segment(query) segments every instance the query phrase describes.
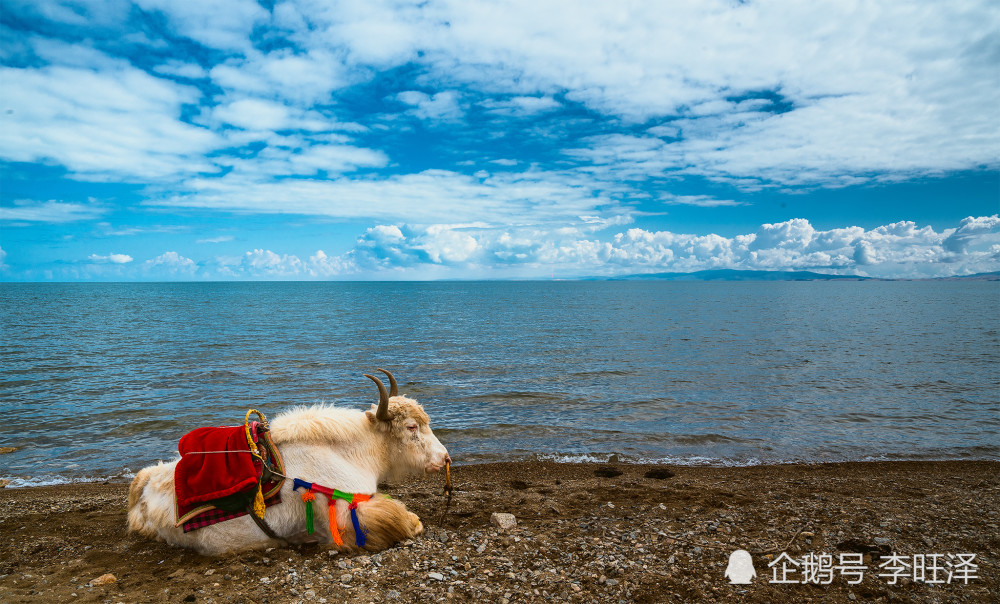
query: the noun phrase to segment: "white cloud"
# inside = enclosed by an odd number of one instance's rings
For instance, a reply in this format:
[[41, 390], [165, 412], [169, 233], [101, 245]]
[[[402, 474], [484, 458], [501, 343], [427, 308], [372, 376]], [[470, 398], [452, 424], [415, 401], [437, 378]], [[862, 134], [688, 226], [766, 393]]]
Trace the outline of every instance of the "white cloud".
[[290, 120], [289, 109], [284, 104], [256, 99], [242, 99], [225, 105], [216, 107], [212, 114], [215, 118], [225, 123], [249, 130], [276, 130], [290, 127]]
[[105, 255], [92, 254], [87, 258], [90, 262], [102, 264], [106, 263], [115, 264], [125, 264], [133, 262], [132, 256], [126, 254], [112, 253], [113, 254]]
[[[820, 231], [803, 219], [761, 225], [756, 231], [725, 238], [716, 234], [690, 234], [631, 228], [600, 238], [594, 236], [594, 222], [628, 224], [628, 216], [604, 218], [585, 216], [560, 228], [499, 226], [485, 223], [444, 223], [429, 225], [376, 225], [365, 230], [351, 250], [334, 257], [319, 249], [304, 260], [297, 255], [258, 248], [233, 258], [200, 263], [170, 251], [143, 263], [144, 275], [264, 280], [366, 278], [480, 278], [484, 275], [502, 278], [613, 276], [667, 272], [691, 272], [710, 269], [771, 270], [807, 270], [816, 272], [890, 278], [920, 278], [962, 275], [1000, 270], [1000, 216], [966, 218], [958, 228], [939, 231], [904, 221], [871, 229], [849, 227]], [[125, 254], [93, 255], [89, 259], [96, 264], [125, 264], [133, 260]], [[967, 237], [960, 252], [949, 249], [947, 241], [964, 227]]]
[[288, 49], [281, 49], [266, 54], [258, 51], [251, 51], [238, 58], [233, 58], [212, 68], [210, 74], [213, 82], [230, 93], [236, 93], [258, 97], [283, 99], [295, 105], [302, 106], [328, 102], [334, 91], [359, 80], [361, 74], [351, 72], [343, 62], [343, 58], [326, 49], [315, 49], [302, 53], [296, 53]]
[[294, 255], [279, 255], [269, 250], [255, 249], [251, 252], [246, 252], [241, 259], [240, 268], [243, 274], [250, 277], [292, 277], [300, 274], [302, 269], [302, 261]]
[[210, 48], [231, 51], [246, 51], [252, 48], [250, 37], [254, 27], [265, 22], [268, 18], [268, 12], [254, 0], [134, 0], [144, 10], [161, 12], [180, 35], [191, 39]]
[[6, 262], [7, 252], [0, 246], [0, 271], [3, 271], [9, 268]]
[[350, 274], [356, 272], [357, 268], [352, 259], [340, 257], [330, 257], [322, 250], [318, 250], [314, 255], [310, 256], [306, 264], [306, 271], [311, 277], [324, 278], [328, 278]]
[[155, 72], [165, 75], [188, 79], [203, 79], [208, 77], [208, 72], [202, 67], [195, 63], [189, 63], [173, 60], [154, 68]]
[[[150, 205], [205, 208], [266, 213], [276, 212], [351, 218], [379, 219], [388, 215], [407, 223], [425, 224], [484, 221], [513, 224], [552, 222], [594, 212], [596, 208], [616, 205], [607, 196], [594, 194], [586, 179], [577, 174], [531, 171], [498, 173], [480, 178], [443, 170], [432, 170], [383, 178], [289, 179], [278, 182], [262, 180], [250, 171], [251, 165], [220, 178], [198, 178], [185, 182], [183, 193], [162, 199], [151, 198], [146, 203]], [[357, 162], [382, 160], [379, 156], [361, 153]]]
[[665, 194], [660, 198], [665, 204], [672, 205], [687, 205], [701, 207], [712, 207], [735, 206], [745, 205], [744, 203], [733, 200], [719, 199], [706, 195], [681, 195]]
[[192, 275], [197, 269], [197, 264], [191, 259], [183, 256], [173, 251], [169, 251], [145, 262], [143, 266], [147, 271], [158, 272], [165, 272], [172, 275]]
[[[591, 189], [655, 177], [693, 175], [727, 182], [749, 191], [772, 185], [845, 186], [880, 179], [893, 180], [998, 165], [1000, 131], [995, 126], [997, 44], [992, 34], [1000, 25], [1000, 12], [988, 3], [890, 3], [856, 6], [833, 2], [774, 2], [735, 4], [726, 0], [628, 5], [516, 2], [507, 7], [448, 1], [414, 4], [381, 1], [332, 6], [313, 0], [287, 0], [267, 10], [251, 0], [187, 2], [141, 0], [142, 9], [162, 14], [173, 32], [223, 52], [205, 67], [183, 57], [152, 67], [156, 73], [187, 79], [210, 79], [222, 92], [210, 97], [197, 88], [154, 76], [92, 47], [29, 36], [25, 44], [50, 66], [4, 70], [6, 116], [0, 156], [8, 160], [60, 164], [78, 178], [173, 183], [179, 174], [214, 174], [238, 164], [264, 175], [311, 175], [326, 159], [309, 157], [346, 153], [361, 159], [332, 160], [334, 173], [360, 166], [381, 168], [393, 165], [395, 152], [341, 142], [346, 148], [324, 149], [315, 139], [276, 162], [269, 151], [247, 158], [226, 148], [273, 140], [275, 129], [300, 129], [317, 132], [356, 127], [337, 122], [337, 92], [397, 67], [414, 67], [417, 89], [391, 94], [422, 121], [457, 123], [473, 103], [501, 122], [503, 118], [543, 116], [568, 104], [581, 103], [605, 133], [580, 140], [556, 140], [589, 172]], [[125, 27], [130, 11], [118, 3], [100, 10], [78, 2], [13, 3], [15, 12], [74, 26]], [[630, 125], [653, 122], [640, 136]], [[560, 182], [563, 172], [539, 177]]]
[[62, 223], [94, 219], [106, 213], [107, 209], [101, 206], [77, 203], [63, 202], [52, 200], [42, 202], [30, 200], [15, 200], [12, 206], [0, 207], [0, 220], [15, 222], [29, 222]]
[[457, 120], [465, 114], [459, 103], [459, 95], [454, 91], [444, 91], [431, 95], [418, 91], [411, 90], [398, 93], [395, 98], [405, 104], [413, 107], [410, 112], [417, 117], [423, 120], [434, 121], [444, 121]]
[[961, 254], [977, 247], [981, 248], [1000, 241], [1000, 216], [995, 215], [987, 217], [968, 217], [963, 219], [959, 227], [944, 240], [943, 247], [948, 251]]
[[216, 135], [208, 130], [179, 120], [182, 104], [196, 102], [200, 94], [197, 90], [155, 78], [123, 62], [114, 61], [114, 69], [97, 70], [51, 66], [38, 69], [2, 68], [0, 73], [5, 89], [3, 124], [4, 136], [0, 138], [0, 158], [16, 162], [58, 163], [75, 173], [78, 178], [140, 180], [153, 180], [200, 171], [211, 171], [215, 168], [203, 156], [221, 143]]
[[233, 240], [235, 238], [232, 236], [225, 235], [221, 236], [207, 238], [202, 238], [195, 241], [199, 244], [208, 243], [223, 243], [228, 242]]
[[[819, 232], [804, 218], [763, 225], [755, 232], [732, 237], [687, 234], [631, 228], [605, 240], [586, 238], [586, 228], [516, 229], [480, 225], [470, 226], [441, 224], [423, 227], [383, 225], [369, 229], [349, 255], [367, 270], [389, 270], [405, 267], [439, 265], [458, 270], [470, 268], [500, 270], [523, 276], [545, 276], [556, 270], [561, 276], [616, 275], [635, 273], [684, 272], [722, 268], [752, 270], [811, 270], [820, 272], [892, 278], [949, 276], [1000, 270], [1000, 217], [965, 218], [959, 228], [940, 232], [905, 221], [868, 230], [856, 226]], [[964, 228], [968, 235], [959, 254], [947, 242]], [[583, 217], [584, 225], [594, 217]]]
[[492, 114], [516, 117], [526, 117], [535, 116], [561, 108], [563, 105], [550, 96], [515, 96], [508, 99], [498, 100], [489, 99], [479, 104]]
[[[557, 91], [599, 113], [637, 122], [666, 115], [679, 117], [652, 134], [683, 138], [668, 146], [648, 148], [647, 157], [625, 157], [626, 165], [656, 175], [666, 168], [740, 183], [747, 176], [779, 183], [836, 186], [892, 175], [903, 178], [939, 170], [974, 169], [982, 165], [996, 165], [1000, 149], [1000, 132], [994, 127], [996, 84], [990, 73], [998, 54], [991, 34], [1000, 26], [1000, 11], [984, 3], [939, 4], [897, 3], [857, 6], [834, 2], [807, 3], [777, 2], [736, 4], [726, 1], [619, 6], [607, 4], [541, 4], [525, 0], [501, 8], [480, 3], [436, 2], [418, 13], [408, 12], [410, 30], [401, 38], [411, 44], [392, 53], [397, 60], [412, 60], [412, 48], [425, 51], [423, 63], [433, 68], [424, 80], [429, 84], [473, 87], [485, 92], [524, 97]], [[336, 31], [348, 31], [359, 14], [327, 15]], [[765, 96], [741, 98], [751, 95], [777, 95], [778, 105]]]

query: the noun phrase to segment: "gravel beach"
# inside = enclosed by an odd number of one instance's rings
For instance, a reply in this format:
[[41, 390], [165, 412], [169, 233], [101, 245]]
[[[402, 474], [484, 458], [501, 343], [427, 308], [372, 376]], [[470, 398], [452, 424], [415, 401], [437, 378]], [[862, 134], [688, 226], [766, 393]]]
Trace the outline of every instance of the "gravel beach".
[[[452, 467], [455, 493], [446, 516], [440, 475], [383, 487], [423, 518], [426, 534], [380, 553], [345, 555], [314, 547], [281, 548], [210, 558], [125, 533], [126, 484], [85, 484], [0, 490], [0, 602], [421, 602], [425, 601], [534, 602], [1000, 602], [997, 553], [1000, 549], [1000, 462], [952, 461], [947, 462], [879, 462], [741, 467], [673, 467], [615, 464], [500, 463]], [[739, 548], [750, 552], [757, 575], [749, 584], [731, 584], [725, 576], [730, 554]], [[494, 513], [513, 514], [517, 526], [502, 528], [492, 519]]]

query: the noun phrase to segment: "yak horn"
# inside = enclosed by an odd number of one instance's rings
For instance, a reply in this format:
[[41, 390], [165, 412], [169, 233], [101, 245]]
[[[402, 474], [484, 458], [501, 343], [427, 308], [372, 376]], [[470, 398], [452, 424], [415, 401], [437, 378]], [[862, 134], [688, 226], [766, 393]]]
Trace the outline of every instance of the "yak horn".
[[378, 407], [376, 413], [376, 419], [383, 421], [387, 421], [391, 419], [388, 412], [389, 395], [382, 381], [378, 378], [368, 374], [364, 374], [364, 376], [372, 380], [378, 388], [380, 396]]
[[397, 382], [393, 375], [388, 371], [381, 368], [377, 368], [377, 370], [385, 374], [388, 378], [390, 383], [389, 394], [390, 397], [394, 397], [398, 395], [398, 387]]

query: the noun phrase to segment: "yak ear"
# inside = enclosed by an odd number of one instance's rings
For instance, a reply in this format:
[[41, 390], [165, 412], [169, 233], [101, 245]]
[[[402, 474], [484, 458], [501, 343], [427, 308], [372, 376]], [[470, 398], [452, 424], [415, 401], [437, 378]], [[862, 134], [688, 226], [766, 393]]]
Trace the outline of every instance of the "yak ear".
[[365, 414], [370, 423], [374, 424], [378, 422], [376, 414], [377, 406], [373, 404], [370, 410], [365, 411]]

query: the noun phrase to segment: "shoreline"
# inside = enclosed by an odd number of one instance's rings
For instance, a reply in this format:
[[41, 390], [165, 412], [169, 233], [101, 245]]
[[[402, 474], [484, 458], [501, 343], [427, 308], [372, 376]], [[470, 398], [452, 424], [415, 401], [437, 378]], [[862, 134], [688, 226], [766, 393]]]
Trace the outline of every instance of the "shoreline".
[[[836, 465], [847, 464], [910, 463], [1000, 463], [1000, 458], [982, 458], [978, 457], [958, 458], [937, 457], [888, 459], [883, 457], [872, 457], [859, 459], [763, 461], [745, 461], [723, 458], [718, 458], [707, 461], [688, 459], [654, 460], [642, 458], [634, 459], [627, 455], [613, 454], [538, 454], [520, 459], [457, 461], [452, 464], [452, 468], [466, 468], [492, 465], [537, 463], [561, 465], [610, 465], [650, 467], [711, 468], [723, 470], [734, 468], [753, 468]], [[106, 485], [121, 484], [128, 485], [135, 476], [135, 472], [124, 469], [116, 473], [104, 476], [91, 476], [67, 477], [56, 475], [30, 476], [0, 475], [0, 492], [4, 489], [33, 489], [49, 487], [67, 487], [75, 485], [97, 484]], [[155, 465], [159, 460], [166, 464], [174, 459], [153, 460], [142, 466]], [[30, 483], [37, 480], [41, 482]]]
[[[449, 512], [441, 522], [443, 477], [434, 476], [383, 487], [424, 520], [426, 535], [376, 554], [338, 556], [317, 548], [283, 548], [210, 558], [125, 533], [126, 481], [0, 489], [0, 601], [315, 602], [360, 598], [365, 602], [449, 601], [572, 602], [664, 601], [829, 602], [852, 601], [995, 601], [1000, 598], [1000, 462], [985, 460], [838, 462], [725, 467], [611, 463], [500, 462], [452, 466], [455, 491]], [[767, 567], [783, 552], [794, 560], [810, 554], [860, 554], [868, 568], [858, 586], [837, 575], [828, 585], [771, 583], [773, 568]], [[952, 555], [975, 554], [976, 578], [931, 584], [878, 576], [881, 556]], [[738, 548], [750, 551], [758, 577], [749, 585], [732, 585], [723, 577], [729, 554]], [[489, 523], [492, 512], [514, 513], [518, 527], [504, 531]], [[111, 584], [90, 586], [91, 581], [111, 573], [116, 579]]]

